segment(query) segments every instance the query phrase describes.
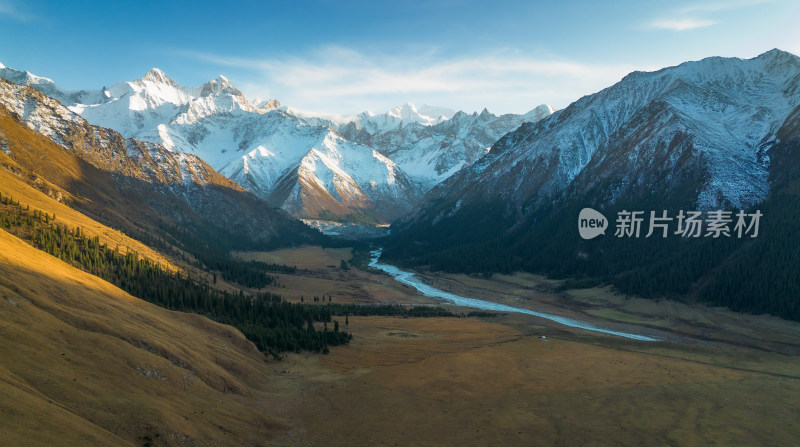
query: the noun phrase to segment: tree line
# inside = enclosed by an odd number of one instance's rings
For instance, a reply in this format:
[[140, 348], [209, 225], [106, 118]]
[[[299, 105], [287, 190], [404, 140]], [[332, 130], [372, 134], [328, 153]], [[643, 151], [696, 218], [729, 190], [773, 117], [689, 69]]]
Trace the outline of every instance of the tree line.
[[[330, 352], [328, 347], [347, 344], [353, 335], [342, 329], [334, 316], [343, 316], [348, 324], [350, 316], [461, 317], [437, 306], [370, 305], [348, 305], [333, 303], [330, 296], [325, 304], [292, 303], [285, 300], [279, 295], [265, 292], [255, 294], [235, 293], [217, 290], [208, 284], [199, 282], [188, 274], [170, 272], [135, 252], [122, 253], [116, 246], [113, 250], [96, 237], [89, 237], [80, 227], [72, 228], [54, 222], [56, 216], [36, 210], [0, 193], [0, 227], [6, 230], [41, 250], [71, 265], [109, 282], [132, 295], [167, 309], [200, 314], [220, 323], [231, 325], [239, 330], [263, 352], [278, 357], [281, 352], [305, 350], [324, 353]], [[467, 316], [486, 317], [495, 315], [483, 312], [470, 312]]]
[[301, 351], [328, 352], [329, 347], [348, 343], [352, 337], [350, 333], [340, 330], [336, 321], [332, 330], [327, 327], [332, 321], [331, 312], [326, 306], [290, 303], [270, 292], [251, 295], [216, 290], [205, 284], [199, 284], [188, 275], [170, 272], [134, 252], [122, 253], [116, 248], [112, 249], [100, 242], [98, 237], [89, 237], [80, 229], [54, 224], [48, 214], [30, 210], [11, 198], [0, 196], [0, 226], [36, 247], [72, 265], [113, 284], [132, 295], [167, 309], [201, 314], [215, 321], [236, 327], [262, 351], [276, 356], [283, 351]]

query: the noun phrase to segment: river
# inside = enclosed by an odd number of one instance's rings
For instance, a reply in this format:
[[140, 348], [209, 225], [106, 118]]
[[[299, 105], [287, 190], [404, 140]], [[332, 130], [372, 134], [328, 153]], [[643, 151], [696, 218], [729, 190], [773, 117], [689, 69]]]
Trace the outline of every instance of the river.
[[658, 341], [657, 338], [636, 334], [600, 328], [590, 323], [531, 310], [474, 298], [465, 297], [446, 292], [431, 286], [416, 278], [414, 273], [404, 271], [392, 265], [379, 263], [382, 250], [378, 249], [371, 252], [372, 257], [369, 266], [379, 269], [387, 273], [399, 282], [415, 288], [423, 295], [451, 303], [460, 306], [483, 310], [518, 313], [530, 315], [553, 321], [566, 326], [643, 341]]

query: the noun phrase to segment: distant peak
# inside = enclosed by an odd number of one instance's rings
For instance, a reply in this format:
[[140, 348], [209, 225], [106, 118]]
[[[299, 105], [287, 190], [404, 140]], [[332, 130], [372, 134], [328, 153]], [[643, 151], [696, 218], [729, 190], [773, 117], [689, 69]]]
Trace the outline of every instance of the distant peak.
[[757, 57], [757, 59], [765, 59], [770, 61], [774, 61], [795, 60], [795, 61], [800, 60], [799, 57], [791, 53], [776, 48], [762, 54]]
[[217, 84], [222, 88], [226, 88], [233, 87], [232, 83], [224, 75], [220, 74], [218, 77], [211, 81], [210, 82], [210, 83]]
[[278, 100], [273, 98], [269, 100], [264, 100], [256, 99], [253, 103], [257, 108], [269, 111], [269, 110], [273, 110], [281, 108], [281, 104]]
[[541, 104], [522, 116], [528, 121], [534, 122], [544, 118], [552, 114], [556, 111], [553, 107], [547, 104]]
[[418, 113], [416, 106], [414, 104], [409, 102], [402, 105], [396, 107], [391, 110], [390, 112], [394, 112], [399, 113], [406, 111], [414, 113]]
[[783, 56], [791, 55], [791, 53], [781, 50], [777, 48], [772, 48], [774, 49], [765, 52], [758, 56], [758, 57], [762, 57], [766, 56], [768, 57]]
[[2, 69], [6, 68], [6, 66], [0, 62], [0, 69]]
[[491, 115], [491, 112], [487, 109], [489, 108], [484, 108], [480, 114], [482, 116], [486, 116]]
[[143, 81], [149, 81], [155, 83], [174, 85], [177, 84], [173, 80], [166, 75], [163, 71], [157, 68], [153, 68], [147, 72], [143, 78], [140, 79]]
[[220, 74], [217, 78], [210, 81], [203, 85], [201, 89], [201, 96], [218, 95], [227, 93], [239, 96], [242, 96], [242, 93], [234, 87], [232, 83], [224, 76]]

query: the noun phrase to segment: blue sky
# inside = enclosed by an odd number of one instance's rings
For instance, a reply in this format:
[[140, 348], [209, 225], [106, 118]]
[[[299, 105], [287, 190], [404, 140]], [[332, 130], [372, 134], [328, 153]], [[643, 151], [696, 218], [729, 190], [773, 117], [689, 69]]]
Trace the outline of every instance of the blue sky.
[[140, 77], [152, 67], [159, 67], [181, 84], [193, 86], [223, 74], [250, 97], [277, 98], [285, 105], [308, 111], [349, 114], [367, 110], [381, 112], [407, 101], [473, 111], [487, 107], [494, 113], [523, 113], [544, 102], [561, 109], [576, 99], [609, 86], [632, 70], [650, 70], [710, 56], [728, 56], [748, 58], [777, 47], [800, 55], [800, 4], [796, 0], [598, 1], [501, 1], [411, 0], [390, 2], [337, 0], [242, 2], [229, 5], [224, 2], [64, 2], [29, 0], [0, 0], [0, 63], [51, 78], [67, 89], [94, 88]]

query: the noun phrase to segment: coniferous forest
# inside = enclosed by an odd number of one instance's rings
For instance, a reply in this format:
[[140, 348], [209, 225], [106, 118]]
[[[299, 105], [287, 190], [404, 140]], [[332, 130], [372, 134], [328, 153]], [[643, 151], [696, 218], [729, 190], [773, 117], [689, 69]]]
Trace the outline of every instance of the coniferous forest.
[[[800, 193], [800, 140], [787, 137], [772, 149], [772, 171], [770, 175], [770, 194], [765, 201], [746, 211], [750, 213], [759, 210], [763, 215], [758, 237], [689, 239], [676, 236], [665, 238], [618, 238], [614, 236], [613, 217], [616, 211], [595, 206], [613, 221], [606, 235], [588, 241], [580, 239], [574, 224], [581, 208], [600, 202], [602, 186], [579, 197], [566, 193], [561, 206], [548, 205], [528, 217], [495, 203], [475, 203], [463, 206], [455, 216], [431, 227], [409, 227], [392, 234], [385, 243], [384, 257], [397, 264], [409, 266], [428, 265], [432, 270], [489, 275], [522, 271], [545, 274], [553, 278], [566, 280], [564, 287], [591, 287], [601, 284], [611, 284], [621, 293], [649, 298], [670, 298], [682, 300], [696, 300], [742, 312], [770, 314], [800, 322], [800, 279], [796, 274], [800, 261], [800, 253], [793, 242], [800, 231], [800, 213], [797, 206]], [[665, 209], [672, 217], [681, 209], [695, 209], [696, 191], [674, 191], [670, 200], [645, 195], [616, 202], [614, 208], [632, 210]]]
[[[279, 295], [266, 292], [250, 294], [220, 291], [180, 273], [172, 273], [133, 252], [124, 253], [100, 243], [99, 237], [89, 237], [79, 228], [72, 229], [53, 223], [57, 216], [35, 210], [7, 196], [0, 196], [0, 227], [69, 264], [112, 283], [132, 295], [168, 309], [201, 314], [215, 321], [236, 327], [263, 352], [277, 357], [280, 352], [305, 350], [327, 353], [330, 347], [348, 343], [353, 336], [340, 328], [339, 321], [332, 318], [370, 315], [412, 317], [451, 317], [458, 316], [440, 307], [426, 306], [374, 305], [340, 305], [322, 300], [325, 304], [290, 303]], [[245, 286], [252, 287], [256, 284], [273, 284], [275, 279], [264, 271], [295, 273], [295, 267], [236, 260], [229, 257], [216, 256], [213, 270], [228, 271], [227, 277]], [[471, 313], [465, 316], [494, 316], [486, 313]], [[258, 274], [273, 279], [264, 281], [255, 279]], [[333, 329], [328, 329], [328, 323], [333, 323]]]
[[224, 292], [197, 283], [190, 278], [179, 273], [172, 273], [133, 252], [123, 254], [100, 243], [97, 237], [91, 238], [85, 235], [80, 228], [71, 229], [51, 222], [55, 217], [21, 205], [9, 197], [1, 197], [0, 227], [28, 241], [38, 248], [72, 265], [110, 282], [132, 295], [168, 309], [201, 314], [213, 320], [236, 327], [262, 351], [276, 355], [280, 352], [305, 350], [327, 352], [329, 347], [347, 343], [352, 336], [336, 326], [334, 330], [317, 330], [315, 323], [325, 324], [332, 321], [331, 311], [322, 305], [293, 304], [270, 292], [251, 295]]

